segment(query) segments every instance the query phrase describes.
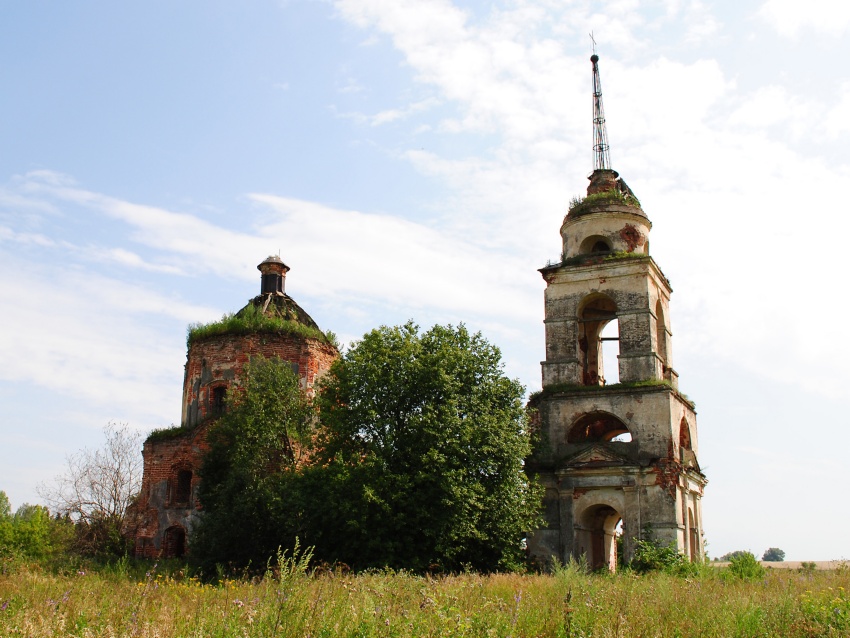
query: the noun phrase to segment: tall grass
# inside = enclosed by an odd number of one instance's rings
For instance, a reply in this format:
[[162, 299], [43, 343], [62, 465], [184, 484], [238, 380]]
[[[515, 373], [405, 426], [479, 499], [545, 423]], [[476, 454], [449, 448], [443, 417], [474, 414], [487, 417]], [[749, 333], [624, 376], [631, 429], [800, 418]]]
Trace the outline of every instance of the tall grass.
[[281, 555], [263, 578], [251, 580], [223, 578], [215, 585], [201, 583], [182, 568], [129, 561], [92, 572], [83, 568], [59, 575], [25, 563], [0, 576], [0, 636], [223, 636], [512, 636], [836, 636], [850, 633], [850, 570], [804, 573], [772, 569], [758, 582], [729, 577], [720, 569], [702, 570], [697, 577], [685, 578], [658, 573], [643, 574], [588, 575], [576, 564], [558, 569], [554, 575], [457, 575], [433, 577], [387, 572], [353, 575], [338, 571], [311, 572], [303, 555]]

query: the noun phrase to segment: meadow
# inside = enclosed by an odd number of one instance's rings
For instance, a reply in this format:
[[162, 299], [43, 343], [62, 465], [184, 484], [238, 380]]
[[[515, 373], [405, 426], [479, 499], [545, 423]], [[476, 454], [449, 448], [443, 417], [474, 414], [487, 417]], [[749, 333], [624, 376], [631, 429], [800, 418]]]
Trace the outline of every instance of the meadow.
[[600, 636], [850, 636], [850, 569], [844, 566], [828, 571], [773, 569], [757, 580], [741, 579], [722, 568], [706, 567], [688, 578], [659, 572], [640, 575], [627, 571], [612, 575], [586, 573], [577, 565], [565, 566], [551, 575], [518, 574], [421, 576], [404, 573], [375, 572], [353, 575], [340, 570], [310, 570], [304, 561], [283, 559], [278, 567], [267, 571], [264, 577], [221, 578], [213, 584], [201, 582], [180, 565], [123, 561], [95, 568], [81, 563], [60, 568], [8, 560], [0, 570], [0, 636], [47, 636], [231, 637], [251, 636], [497, 636], [501, 637]]

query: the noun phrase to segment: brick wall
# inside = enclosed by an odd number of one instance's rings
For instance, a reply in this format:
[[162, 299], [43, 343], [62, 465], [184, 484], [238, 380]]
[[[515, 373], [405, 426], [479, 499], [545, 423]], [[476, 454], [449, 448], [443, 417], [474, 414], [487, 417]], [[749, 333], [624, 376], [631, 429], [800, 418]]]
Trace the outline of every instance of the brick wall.
[[[278, 357], [296, 366], [303, 388], [312, 396], [316, 382], [338, 356], [336, 347], [318, 340], [293, 334], [254, 333], [234, 335], [218, 335], [193, 342], [189, 348], [185, 370], [182, 426], [186, 432], [167, 439], [146, 441], [143, 448], [144, 472], [140, 497], [128, 513], [130, 534], [135, 538], [135, 556], [152, 558], [178, 556], [188, 551], [186, 540], [197, 520], [201, 509], [196, 497], [199, 480], [197, 473], [207, 448], [206, 437], [209, 423], [215, 415], [214, 389], [228, 387], [238, 380], [251, 357], [260, 354], [267, 358]], [[189, 500], [182, 502], [174, 500], [180, 471], [192, 473]]]

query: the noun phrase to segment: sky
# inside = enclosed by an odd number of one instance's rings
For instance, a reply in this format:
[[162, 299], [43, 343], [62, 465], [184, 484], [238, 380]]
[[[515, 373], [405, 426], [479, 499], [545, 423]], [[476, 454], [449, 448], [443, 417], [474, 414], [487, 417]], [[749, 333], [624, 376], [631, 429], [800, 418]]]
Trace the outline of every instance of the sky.
[[464, 323], [502, 349], [506, 372], [532, 391], [540, 389], [540, 362], [544, 357], [542, 266], [560, 256], [559, 229], [571, 197], [584, 194], [592, 166], [591, 31], [597, 43], [612, 162], [652, 219], [651, 254], [672, 283], [673, 365], [698, 412], [699, 460], [709, 480], [702, 507], [709, 554], [785, 549], [788, 560], [850, 559], [850, 508], [846, 507], [847, 436], [850, 342], [840, 331], [849, 306], [846, 260], [832, 241], [850, 236], [850, 211], [842, 195], [850, 180], [850, 5], [824, 0], [754, 0], [731, 3], [681, 0], [282, 0], [147, 2], [0, 0], [0, 485], [15, 506], [41, 501], [35, 488], [59, 475], [69, 453], [101, 445], [104, 424], [117, 421], [143, 432], [180, 422], [186, 327], [238, 309], [259, 292], [258, 262], [278, 252], [289, 267], [286, 290], [322, 326], [348, 344], [379, 325]]

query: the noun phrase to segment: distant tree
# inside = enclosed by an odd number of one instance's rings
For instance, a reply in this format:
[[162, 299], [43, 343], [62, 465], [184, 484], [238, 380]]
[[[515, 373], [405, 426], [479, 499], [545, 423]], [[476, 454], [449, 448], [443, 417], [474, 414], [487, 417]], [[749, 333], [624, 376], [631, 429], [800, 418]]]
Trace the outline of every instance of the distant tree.
[[303, 506], [299, 496], [298, 471], [309, 451], [314, 425], [314, 411], [289, 363], [278, 358], [255, 357], [245, 367], [239, 385], [228, 392], [226, 412], [210, 428], [207, 438], [210, 448], [204, 458], [200, 472], [199, 499], [203, 507], [203, 514], [190, 539], [192, 558], [208, 573], [214, 573], [216, 564], [229, 564], [242, 567], [252, 565], [261, 569], [280, 546], [291, 547], [299, 533], [303, 539], [307, 531], [303, 527]]
[[764, 553], [762, 557], [762, 561], [775, 562], [783, 562], [786, 555], [784, 551], [778, 548], [773, 547], [767, 549]]
[[46, 507], [39, 505], [22, 504], [13, 515], [10, 504], [4, 492], [0, 491], [0, 559], [16, 555], [32, 559], [43, 559], [64, 551], [68, 548], [73, 532], [71, 524], [60, 518], [52, 518]]
[[727, 562], [731, 561], [736, 558], [740, 558], [746, 555], [752, 553], [745, 550], [734, 550], [736, 551], [729, 552], [719, 557], [718, 561], [723, 562]]
[[125, 424], [108, 423], [104, 429], [105, 440], [102, 448], [97, 450], [83, 449], [67, 457], [65, 472], [55, 478], [54, 484], [40, 484], [37, 490], [53, 511], [74, 521], [77, 531], [74, 548], [83, 553], [96, 554], [102, 553], [121, 554], [127, 551], [128, 545], [121, 533], [129, 522], [125, 518], [128, 507], [138, 494], [141, 484], [143, 461], [141, 453], [143, 436]]
[[431, 568], [458, 570], [468, 567], [486, 571], [515, 569], [524, 559], [521, 543], [523, 533], [538, 526], [540, 491], [523, 473], [522, 461], [531, 452], [521, 385], [503, 374], [500, 352], [478, 333], [470, 334], [465, 327], [435, 326], [421, 335], [412, 321], [403, 326], [373, 330], [349, 348], [325, 376], [317, 401], [322, 423], [317, 454], [321, 462], [304, 472], [305, 483], [322, 495], [310, 512], [316, 556], [339, 560], [358, 568], [387, 566], [421, 571]]

